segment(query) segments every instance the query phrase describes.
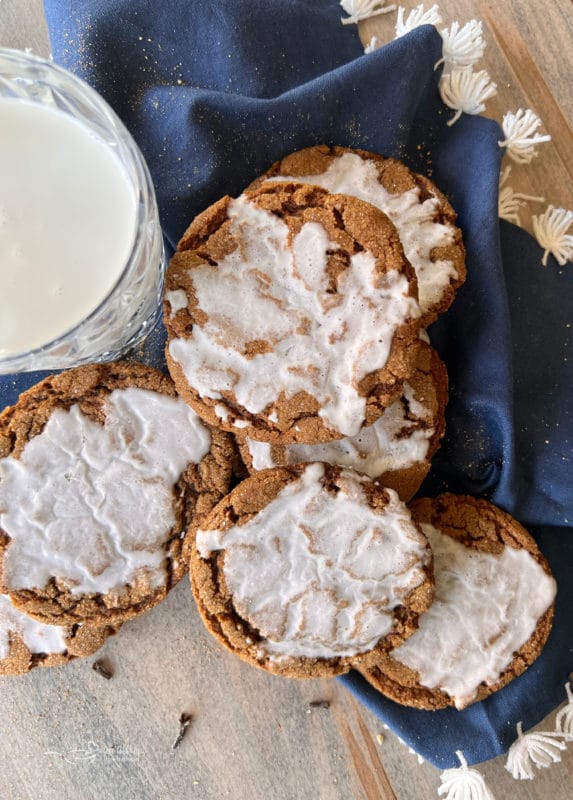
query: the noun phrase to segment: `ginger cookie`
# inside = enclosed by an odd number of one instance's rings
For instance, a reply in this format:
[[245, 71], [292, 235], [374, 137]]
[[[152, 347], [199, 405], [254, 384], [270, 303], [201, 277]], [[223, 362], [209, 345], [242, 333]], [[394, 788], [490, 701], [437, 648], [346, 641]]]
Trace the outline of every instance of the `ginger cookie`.
[[288, 677], [307, 678], [345, 673], [355, 664], [366, 664], [404, 640], [414, 632], [419, 615], [430, 605], [433, 588], [430, 548], [407, 509], [395, 493], [354, 472], [326, 464], [316, 463], [262, 471], [244, 481], [216, 506], [196, 534], [190, 560], [193, 592], [206, 627], [226, 648], [254, 666]]
[[412, 172], [400, 161], [360, 150], [322, 145], [312, 147], [296, 152], [273, 164], [266, 174], [255, 181], [249, 188], [259, 188], [266, 179], [304, 182], [318, 185], [332, 192], [353, 196], [372, 204], [388, 215], [397, 228], [406, 256], [416, 271], [423, 326], [427, 326], [452, 304], [457, 289], [465, 280], [466, 274], [464, 249], [461, 232], [455, 223], [456, 214], [447, 199], [428, 178]]
[[518, 676], [539, 656], [551, 629], [556, 586], [546, 562], [533, 539], [515, 519], [487, 501], [445, 493], [434, 499], [420, 499], [411, 504], [412, 515], [429, 539], [434, 555], [436, 590], [433, 605], [420, 618], [418, 630], [406, 643], [360, 672], [375, 688], [399, 703], [423, 709], [437, 709], [453, 706], [461, 709], [492, 694]]
[[113, 624], [142, 612], [159, 602], [187, 570], [183, 550], [185, 531], [202, 519], [227, 491], [234, 449], [229, 435], [211, 429], [179, 398], [168, 375], [140, 364], [119, 362], [85, 366], [47, 378], [20, 396], [17, 403], [0, 414], [0, 588], [17, 608], [41, 621], [59, 626], [86, 623], [93, 625]]
[[445, 409], [447, 401], [447, 372], [437, 353], [426, 343], [420, 345], [414, 372], [404, 384], [401, 397], [392, 404], [373, 425], [364, 428], [355, 436], [316, 445], [298, 444], [276, 445], [237, 436], [237, 441], [243, 460], [250, 472], [280, 466], [305, 462], [320, 461], [350, 468], [375, 480], [384, 486], [395, 490], [403, 501], [409, 501], [417, 491], [430, 469], [432, 457], [438, 448], [445, 429]]
[[87, 626], [79, 624], [68, 626], [47, 625], [32, 618], [15, 608], [7, 595], [0, 595], [0, 676], [23, 674], [38, 666], [47, 667], [61, 665], [77, 658], [91, 655], [100, 648], [108, 637], [116, 633], [119, 626]]
[[412, 371], [416, 355], [420, 319], [415, 275], [404, 254], [395, 228], [382, 212], [355, 198], [333, 195], [316, 186], [272, 184], [233, 200], [227, 196], [198, 216], [184, 235], [167, 272], [164, 312], [168, 335], [167, 364], [180, 394], [205, 420], [228, 431], [241, 432], [259, 441], [317, 443], [356, 434], [365, 425], [372, 424], [400, 394], [403, 381]]

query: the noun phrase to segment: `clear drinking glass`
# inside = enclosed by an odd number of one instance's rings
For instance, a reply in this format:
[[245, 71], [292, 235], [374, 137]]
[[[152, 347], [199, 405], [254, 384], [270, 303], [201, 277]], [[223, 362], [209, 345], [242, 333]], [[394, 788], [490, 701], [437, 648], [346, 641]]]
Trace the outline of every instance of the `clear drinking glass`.
[[90, 362], [111, 360], [119, 357], [142, 340], [154, 327], [160, 314], [165, 264], [163, 241], [154, 191], [148, 169], [136, 144], [123, 124], [105, 101], [85, 82], [49, 61], [20, 51], [0, 48], [0, 98], [10, 98], [43, 105], [72, 116], [113, 149], [124, 170], [134, 196], [136, 211], [136, 226], [130, 254], [114, 286], [96, 308], [79, 322], [56, 338], [30, 350], [0, 358], [0, 374], [66, 368]]

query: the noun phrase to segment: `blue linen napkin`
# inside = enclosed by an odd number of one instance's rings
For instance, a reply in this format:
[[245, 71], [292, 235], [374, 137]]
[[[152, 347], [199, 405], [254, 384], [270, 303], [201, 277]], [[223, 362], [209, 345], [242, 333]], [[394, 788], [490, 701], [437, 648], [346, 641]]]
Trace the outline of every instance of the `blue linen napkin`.
[[[160, 5], [147, 0], [44, 0], [55, 61], [83, 77], [111, 103], [138, 141], [154, 178], [166, 241], [173, 247], [194, 215], [225, 193], [235, 195], [278, 158], [294, 150], [321, 142], [362, 148], [403, 159], [410, 167], [431, 177], [449, 197], [457, 211], [467, 250], [468, 279], [449, 312], [431, 327], [430, 336], [447, 365], [451, 384], [446, 436], [421, 495], [447, 490], [487, 497], [519, 519], [535, 535], [559, 582], [554, 630], [540, 659], [522, 676], [494, 696], [461, 712], [451, 709], [427, 712], [404, 708], [382, 697], [356, 673], [342, 678], [343, 683], [420, 754], [439, 767], [457, 766], [455, 751], [461, 749], [471, 764], [502, 754], [515, 738], [515, 724], [521, 720], [525, 730], [541, 720], [564, 699], [563, 686], [573, 666], [572, 640], [573, 596], [572, 477], [571, 460], [573, 373], [566, 359], [572, 336], [567, 317], [573, 305], [573, 274], [550, 258], [547, 269], [541, 266], [541, 249], [527, 233], [496, 218], [501, 130], [492, 120], [464, 116], [450, 129], [445, 124], [453, 113], [440, 102], [434, 65], [441, 55], [441, 38], [427, 25], [365, 57], [354, 27], [341, 26], [339, 0], [217, 0], [166, 0]], [[0, 378], [0, 408], [15, 401], [17, 394], [43, 376], [36, 373]], [[162, 367], [164, 332], [160, 324], [136, 356]]]

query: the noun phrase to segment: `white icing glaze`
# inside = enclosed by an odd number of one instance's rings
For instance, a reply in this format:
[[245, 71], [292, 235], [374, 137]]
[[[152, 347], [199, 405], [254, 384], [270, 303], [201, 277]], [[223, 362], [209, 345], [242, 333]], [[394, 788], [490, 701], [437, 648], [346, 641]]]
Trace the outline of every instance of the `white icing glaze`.
[[465, 546], [428, 524], [421, 524], [422, 529], [429, 539], [434, 555], [436, 593], [432, 606], [420, 618], [419, 628], [414, 635], [392, 653], [393, 658], [418, 672], [421, 685], [432, 689], [439, 688], [453, 698], [457, 707], [462, 708], [474, 699], [480, 683], [494, 684], [513, 659], [513, 655], [532, 635], [540, 618], [554, 601], [556, 584], [525, 549], [515, 549], [508, 546], [498, 555], [480, 552]]
[[[343, 436], [356, 434], [364, 422], [366, 403], [355, 388], [362, 377], [385, 366], [395, 331], [405, 320], [419, 316], [418, 302], [407, 296], [408, 280], [393, 269], [382, 279], [375, 279], [373, 254], [365, 251], [351, 257], [351, 268], [340, 278], [340, 295], [328, 294], [327, 250], [338, 247], [329, 242], [325, 229], [317, 223], [305, 223], [289, 247], [287, 224], [277, 217], [242, 198], [231, 201], [228, 214], [232, 222], [232, 232], [242, 244], [216, 266], [205, 265], [190, 271], [199, 307], [209, 318], [203, 326], [195, 325], [189, 338], [171, 340], [170, 355], [180, 363], [188, 381], [201, 396], [220, 400], [222, 391], [232, 391], [238, 403], [252, 413], [260, 413], [283, 392], [288, 397], [305, 390], [321, 403], [320, 415]], [[272, 351], [248, 357], [245, 346], [256, 340], [268, 342]]]
[[402, 394], [409, 408], [410, 412], [420, 419], [426, 420], [430, 420], [431, 411], [423, 403], [416, 400], [413, 387], [407, 382], [405, 382], [403, 387]]
[[4, 559], [4, 582], [11, 590], [41, 588], [53, 577], [59, 577], [73, 593], [107, 592], [133, 582], [144, 571], [148, 572], [153, 586], [161, 586], [165, 578], [163, 545], [175, 521], [173, 510], [173, 488], [188, 463], [199, 463], [210, 448], [211, 434], [192, 410], [180, 399], [136, 388], [113, 391], [107, 399], [105, 425], [97, 424], [82, 414], [77, 404], [68, 411], [58, 409], [53, 412], [43, 431], [27, 444], [19, 460], [10, 457], [0, 460], [0, 526], [10, 538]]
[[352, 153], [345, 153], [332, 161], [326, 171], [321, 174], [295, 177], [277, 176], [271, 180], [303, 182], [321, 186], [333, 193], [347, 194], [369, 202], [384, 212], [396, 226], [406, 255], [417, 273], [420, 305], [423, 313], [439, 301], [451, 278], [457, 275], [453, 262], [444, 260], [431, 261], [432, 248], [453, 244], [453, 232], [451, 226], [434, 221], [440, 204], [436, 198], [428, 198], [421, 203], [418, 187], [398, 194], [389, 193], [379, 182], [375, 163]]
[[223, 421], [227, 422], [230, 414], [229, 409], [225, 406], [221, 404], [215, 404], [213, 409], [218, 418]]
[[171, 319], [180, 310], [187, 308], [188, 303], [188, 299], [185, 291], [181, 289], [175, 290], [167, 290], [165, 293], [165, 299], [169, 302], [171, 311], [170, 315]]
[[215, 550], [224, 550], [223, 573], [238, 613], [260, 631], [263, 638], [259, 647], [272, 658], [297, 657], [325, 658], [353, 655], [371, 650], [393, 627], [392, 611], [426, 577], [422, 568], [430, 556], [426, 543], [413, 524], [408, 509], [390, 489], [391, 501], [383, 512], [374, 512], [365, 501], [361, 484], [368, 480], [348, 470], [341, 473], [340, 490], [335, 497], [322, 488], [323, 464], [310, 464], [299, 479], [287, 485], [274, 500], [253, 518], [226, 531], [198, 531], [196, 548], [204, 559]]
[[[245, 442], [250, 456], [253, 469], [257, 471], [278, 466], [273, 460], [271, 450], [271, 445], [264, 442], [259, 442], [246, 437]], [[319, 459], [306, 459], [311, 461]]]
[[[434, 428], [409, 430], [415, 424], [407, 418], [404, 404], [401, 399], [394, 402], [373, 425], [363, 428], [355, 436], [316, 445], [300, 444], [285, 445], [283, 464], [319, 461], [349, 467], [374, 479], [387, 471], [403, 469], [425, 460]], [[280, 465], [274, 463], [270, 445], [245, 438], [254, 470], [259, 470]], [[429, 419], [430, 411], [414, 398], [412, 387], [406, 382], [402, 391], [412, 410], [420, 419]]]
[[0, 660], [7, 658], [10, 652], [10, 634], [18, 634], [22, 639], [31, 653], [59, 654], [66, 651], [65, 629], [59, 626], [47, 625], [37, 621], [22, 613], [13, 606], [8, 596], [0, 594]]

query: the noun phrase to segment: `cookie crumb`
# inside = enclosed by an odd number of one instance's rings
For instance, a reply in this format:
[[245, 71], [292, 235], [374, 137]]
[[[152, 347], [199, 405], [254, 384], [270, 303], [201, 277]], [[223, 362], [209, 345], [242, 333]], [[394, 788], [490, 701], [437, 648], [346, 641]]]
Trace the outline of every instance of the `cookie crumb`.
[[319, 709], [330, 709], [330, 702], [327, 700], [317, 700], [315, 701], [311, 701], [308, 706], [307, 713], [308, 714], [312, 713], [312, 710], [316, 708]]
[[191, 714], [183, 712], [180, 716], [179, 721], [180, 727], [178, 735], [173, 745], [173, 749], [176, 749], [180, 745], [186, 734], [188, 728], [193, 718]]
[[379, 745], [383, 744], [385, 738], [383, 734], [381, 733], [377, 733], [376, 736], [376, 740]]
[[107, 659], [99, 659], [92, 663], [92, 669], [99, 675], [100, 675], [107, 680], [109, 680], [113, 677], [114, 673], [113, 669], [110, 663]]

